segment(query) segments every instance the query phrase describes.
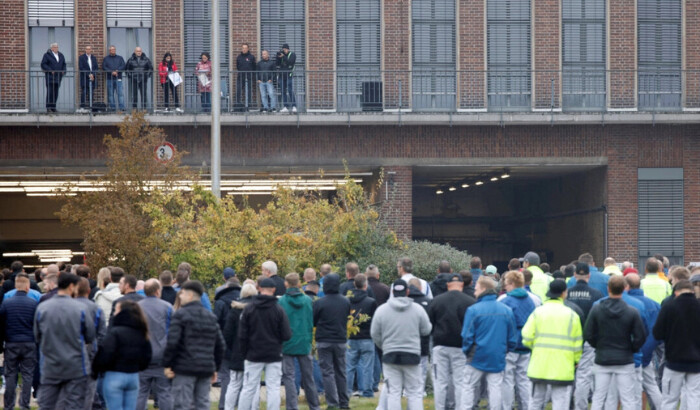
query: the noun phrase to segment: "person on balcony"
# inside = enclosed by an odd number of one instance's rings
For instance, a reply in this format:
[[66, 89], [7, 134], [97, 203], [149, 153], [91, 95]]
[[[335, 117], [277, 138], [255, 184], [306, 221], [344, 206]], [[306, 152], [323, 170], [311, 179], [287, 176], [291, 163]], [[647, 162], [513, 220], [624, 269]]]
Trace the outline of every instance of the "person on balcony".
[[56, 103], [58, 96], [58, 92], [62, 79], [66, 72], [66, 62], [63, 54], [59, 52], [59, 47], [57, 43], [52, 43], [49, 50], [44, 55], [41, 62], [41, 70], [45, 73], [46, 93], [46, 103], [47, 113], [56, 112]]
[[122, 78], [126, 65], [122, 56], [116, 54], [116, 47], [112, 44], [109, 48], [109, 55], [104, 57], [102, 65], [102, 69], [106, 72], [107, 82], [106, 80], [107, 88], [108, 103], [111, 111], [116, 111], [116, 107], [114, 93], [116, 92], [117, 96], [119, 111], [124, 111], [124, 94]]
[[145, 54], [140, 47], [136, 47], [130, 59], [127, 61], [126, 68], [130, 75], [130, 86], [132, 98], [132, 109], [138, 109], [138, 96], [141, 95], [141, 109], [146, 110], [148, 105], [147, 98], [147, 84], [153, 70], [153, 66], [150, 60]]
[[252, 91], [256, 67], [256, 58], [249, 50], [249, 46], [246, 42], [241, 45], [241, 53], [237, 56], [236, 63], [236, 68], [238, 72], [237, 77], [236, 100], [235, 112], [244, 112], [248, 111], [251, 104]]
[[173, 95], [175, 110], [176, 112], [181, 113], [182, 111], [179, 107], [179, 99], [177, 91], [177, 84], [173, 84], [173, 79], [178, 80], [175, 76], [177, 73], [177, 67], [170, 52], [166, 52], [158, 68], [159, 73], [160, 83], [164, 91], [164, 106], [166, 111], [170, 111], [170, 94]]
[[257, 64], [257, 80], [260, 91], [260, 96], [263, 108], [262, 109], [263, 112], [274, 112], [276, 109], [277, 101], [274, 85], [277, 73], [276, 63], [270, 59], [268, 50], [263, 50], [261, 54], [262, 58]]
[[212, 64], [210, 60], [210, 56], [208, 52], [203, 52], [200, 56], [200, 62], [198, 62], [195, 69], [197, 77], [198, 90], [201, 97], [201, 106], [202, 112], [211, 112], [211, 89], [212, 83], [211, 79], [212, 69]]
[[92, 108], [96, 77], [97, 77], [98, 66], [96, 57], [92, 54], [92, 47], [88, 45], [85, 49], [85, 53], [79, 57], [79, 65], [80, 79], [81, 95], [79, 112], [85, 113]]
[[293, 74], [296, 61], [296, 55], [290, 49], [289, 45], [286, 43], [282, 45], [282, 50], [277, 53], [277, 64], [280, 68], [280, 83], [282, 98], [284, 106], [280, 111], [284, 113], [289, 112], [291, 106], [291, 113], [297, 113], [296, 101], [293, 88]]

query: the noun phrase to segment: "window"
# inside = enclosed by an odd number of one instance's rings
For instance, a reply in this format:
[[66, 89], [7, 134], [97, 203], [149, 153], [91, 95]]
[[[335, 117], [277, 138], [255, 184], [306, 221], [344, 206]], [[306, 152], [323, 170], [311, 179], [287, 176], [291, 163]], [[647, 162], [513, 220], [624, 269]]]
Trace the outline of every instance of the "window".
[[[106, 0], [106, 6], [108, 45], [114, 45], [117, 50], [117, 54], [123, 57], [126, 63], [129, 59], [137, 46], [141, 48], [144, 54], [149, 58], [156, 70], [160, 58], [153, 55], [151, 34], [152, 20], [152, 5], [151, 0]], [[158, 77], [153, 75], [147, 85], [147, 107], [153, 107], [152, 91], [153, 89], [151, 81], [157, 81]], [[130, 107], [132, 95], [130, 88], [130, 81], [123, 81], [125, 101], [125, 106]]]
[[413, 82], [412, 93], [413, 109], [422, 111], [429, 110], [454, 110], [456, 99], [456, 13], [454, 0], [413, 0], [412, 5], [412, 52]]
[[640, 267], [644, 261], [655, 254], [660, 253], [669, 258], [672, 264], [683, 264], [684, 250], [684, 201], [683, 168], [639, 168], [638, 173], [638, 248]]
[[605, 21], [606, 9], [605, 0], [562, 0], [562, 13], [563, 101], [563, 108], [570, 110], [604, 110], [606, 102], [606, 34]]
[[646, 110], [659, 110], [680, 109], [682, 88], [681, 65], [681, 0], [638, 0], [638, 66], [639, 108]]
[[380, 19], [381, 9], [380, 0], [336, 0], [337, 58], [338, 106], [340, 111], [381, 110], [382, 106], [382, 88], [380, 68], [380, 55], [381, 51], [380, 34]]
[[75, 59], [75, 53], [73, 41], [74, 17], [74, 0], [28, 0], [27, 6], [29, 33], [30, 59], [30, 110], [35, 111], [46, 111], [46, 91], [45, 77], [41, 70], [41, 61], [44, 55], [49, 50], [51, 43], [59, 43], [59, 52], [64, 55], [66, 62], [66, 74], [61, 81], [56, 104], [57, 111], [70, 112], [75, 110], [75, 77], [73, 72], [76, 68]]
[[[270, 53], [270, 58], [275, 58], [277, 52], [281, 50], [281, 46], [286, 43], [290, 45], [290, 50], [296, 54], [296, 59], [293, 84], [297, 107], [305, 107], [305, 88], [306, 84], [305, 77], [306, 46], [305, 41], [305, 0], [259, 0], [260, 8], [260, 28], [262, 49], [267, 49]], [[279, 107], [282, 101], [278, 98]]]
[[[184, 73], [187, 79], [184, 84], [184, 91], [185, 107], [189, 109], [196, 109], [200, 104], [200, 97], [197, 91], [197, 81], [194, 74], [196, 65], [199, 61], [202, 52], [211, 52], [211, 2], [207, 0], [184, 0]], [[220, 70], [222, 78], [221, 87], [222, 94], [226, 100], [222, 102], [222, 107], [228, 107], [229, 97], [230, 63], [229, 48], [230, 43], [229, 30], [229, 16], [228, 1], [220, 1], [219, 20], [220, 42]]]
[[530, 109], [531, 104], [531, 43], [530, 0], [487, 0], [487, 44], [488, 86], [488, 103], [490, 111]]

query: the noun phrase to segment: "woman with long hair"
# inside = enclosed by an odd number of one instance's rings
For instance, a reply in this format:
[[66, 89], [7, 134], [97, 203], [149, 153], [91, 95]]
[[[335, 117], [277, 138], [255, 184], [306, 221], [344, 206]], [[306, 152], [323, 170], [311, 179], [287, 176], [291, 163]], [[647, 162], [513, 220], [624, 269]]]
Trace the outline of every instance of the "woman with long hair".
[[115, 305], [115, 315], [107, 333], [99, 344], [98, 352], [93, 363], [93, 373], [103, 374], [102, 393], [108, 410], [131, 410], [136, 408], [139, 385], [139, 371], [145, 370], [151, 361], [152, 351], [149, 339], [148, 325], [142, 310], [135, 301], [123, 300]]
[[202, 52], [200, 56], [200, 62], [197, 63], [195, 72], [196, 71], [198, 90], [200, 92], [202, 112], [211, 112], [211, 105], [212, 65], [209, 53], [207, 52]]
[[177, 74], [177, 67], [170, 52], [166, 52], [158, 67], [160, 80], [160, 83], [164, 91], [164, 102], [165, 110], [169, 111], [170, 108], [169, 97], [171, 93], [173, 95], [175, 110], [176, 112], [181, 113], [182, 111], [179, 107], [179, 99], [176, 86], [172, 80], [171, 75]]

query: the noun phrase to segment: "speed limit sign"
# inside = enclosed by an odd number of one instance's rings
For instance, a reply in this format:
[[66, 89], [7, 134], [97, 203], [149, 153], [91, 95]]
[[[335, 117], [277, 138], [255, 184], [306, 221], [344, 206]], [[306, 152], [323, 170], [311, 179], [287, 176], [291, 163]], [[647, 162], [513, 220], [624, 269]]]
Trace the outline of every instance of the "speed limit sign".
[[172, 160], [176, 151], [174, 146], [168, 142], [164, 142], [163, 144], [155, 148], [154, 153], [156, 159], [160, 162], [166, 163]]

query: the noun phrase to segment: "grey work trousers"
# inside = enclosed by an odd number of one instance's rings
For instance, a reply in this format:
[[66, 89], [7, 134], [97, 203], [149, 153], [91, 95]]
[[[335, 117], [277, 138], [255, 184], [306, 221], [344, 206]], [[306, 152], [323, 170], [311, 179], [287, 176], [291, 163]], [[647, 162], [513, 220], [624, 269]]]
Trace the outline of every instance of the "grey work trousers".
[[686, 404], [685, 408], [692, 408], [700, 403], [700, 373], [685, 373], [672, 370], [667, 367], [664, 370], [662, 385], [663, 399], [662, 410], [675, 410], [681, 397], [681, 389], [685, 394], [682, 399]]
[[[225, 399], [225, 410], [233, 410], [238, 407], [243, 384], [244, 372], [242, 371], [230, 370], [229, 375], [229, 384], [227, 388]], [[254, 396], [252, 403], [252, 409], [259, 409], [259, 387]]]
[[22, 387], [20, 396], [19, 405], [22, 409], [30, 409], [31, 392], [34, 370], [36, 363], [36, 344], [31, 341], [26, 343], [5, 343], [4, 358], [5, 391], [4, 398], [4, 406], [5, 410], [14, 409], [16, 397], [16, 388], [18, 380], [18, 374], [22, 374]]
[[576, 369], [574, 399], [575, 410], [588, 410], [588, 405], [589, 395], [593, 387], [594, 376], [593, 373], [593, 368], [595, 356], [595, 349], [586, 341], [583, 346], [583, 350], [581, 358]]
[[405, 392], [407, 399], [407, 410], [414, 410], [423, 409], [422, 371], [420, 365], [396, 365], [384, 363], [383, 366], [385, 384], [380, 396], [380, 407], [389, 410], [401, 410], [401, 399], [402, 391]]
[[173, 408], [176, 410], [210, 410], [209, 392], [211, 387], [211, 377], [199, 377], [176, 374], [172, 382], [171, 394], [173, 402]]
[[504, 372], [492, 373], [484, 372], [473, 367], [469, 364], [467, 364], [463, 381], [462, 396], [462, 409], [467, 410], [471, 409], [479, 392], [481, 384], [481, 379], [485, 374], [488, 388], [488, 401], [490, 410], [502, 410], [502, 387]]
[[346, 367], [346, 343], [335, 343], [317, 342], [316, 344], [318, 355], [318, 359], [322, 375], [326, 401], [328, 406], [343, 407], [348, 407], [349, 403], [349, 398], [347, 390]]
[[84, 406], [87, 381], [88, 376], [78, 378], [54, 383], [42, 383], [38, 395], [38, 401], [39, 405], [42, 410], [82, 410]]
[[571, 390], [571, 386], [561, 385], [554, 385], [543, 383], [538, 383], [536, 382], [532, 384], [532, 393], [529, 402], [529, 410], [543, 410], [547, 400], [548, 387], [551, 392], [552, 410], [567, 410], [570, 408]]
[[466, 364], [466, 358], [460, 347], [437, 346], [433, 347], [433, 372], [434, 384], [435, 410], [443, 410], [449, 407], [449, 392], [451, 386], [454, 396], [453, 408], [461, 409], [461, 404], [463, 380]]
[[515, 399], [515, 391], [517, 386], [518, 397], [519, 397], [521, 408], [527, 409], [529, 405], [530, 392], [532, 388], [531, 382], [527, 375], [527, 371], [530, 358], [530, 353], [523, 353], [509, 352], [506, 356], [506, 366], [504, 374], [502, 398], [503, 396], [503, 410], [512, 410]]
[[257, 398], [259, 400], [260, 381], [263, 371], [265, 372], [265, 381], [267, 397], [266, 406], [267, 410], [279, 410], [281, 401], [280, 392], [280, 385], [282, 373], [282, 366], [281, 362], [273, 362], [269, 363], [257, 362], [253, 362], [246, 360], [244, 364], [243, 386], [239, 399], [239, 410], [252, 410], [260, 407], [254, 407]]
[[635, 386], [638, 380], [635, 371], [634, 364], [608, 366], [594, 365], [595, 383], [595, 388], [593, 396], [592, 410], [601, 410], [606, 407], [606, 399], [612, 384], [616, 385], [615, 389], [622, 404], [622, 410], [636, 410], [638, 407], [638, 400], [636, 396], [636, 390]]
[[219, 380], [221, 384], [220, 397], [219, 404], [218, 406], [219, 410], [225, 410], [225, 405], [226, 395], [229, 383], [230, 374], [229, 373], [229, 365], [228, 360], [222, 360], [222, 362], [218, 372], [217, 373]]
[[313, 410], [320, 410], [320, 404], [313, 376], [313, 363], [311, 355], [283, 355], [282, 368], [282, 381], [285, 387], [286, 410], [298, 410], [298, 394], [295, 381], [295, 372], [294, 359], [298, 361], [301, 374], [301, 385], [303, 389], [310, 409]]
[[642, 369], [642, 386], [644, 393], [645, 391], [649, 400], [656, 410], [660, 410], [662, 406], [662, 395], [660, 390], [656, 381], [656, 372], [653, 364], [650, 364]]
[[137, 410], [146, 410], [148, 398], [151, 391], [158, 402], [159, 409], [164, 410], [173, 410], [173, 399], [171, 393], [171, 381], [165, 376], [163, 367], [149, 368], [139, 373], [139, 390], [137, 402]]

